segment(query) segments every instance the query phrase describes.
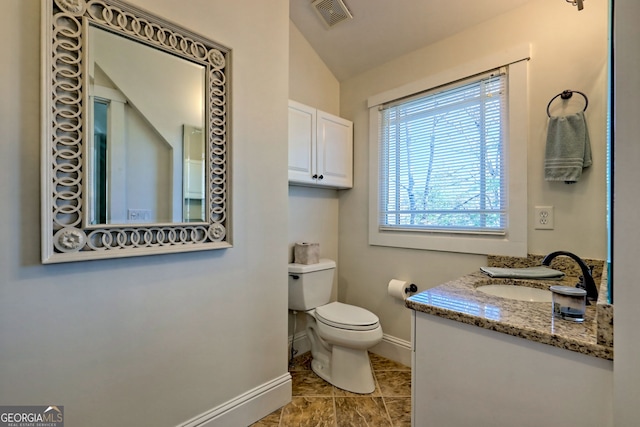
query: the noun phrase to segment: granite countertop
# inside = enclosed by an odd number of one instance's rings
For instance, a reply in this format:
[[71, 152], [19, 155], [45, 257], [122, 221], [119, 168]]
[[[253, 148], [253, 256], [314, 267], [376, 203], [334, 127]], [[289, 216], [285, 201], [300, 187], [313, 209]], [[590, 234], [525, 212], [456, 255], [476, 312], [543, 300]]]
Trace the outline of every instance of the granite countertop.
[[573, 285], [577, 282], [570, 283], [575, 278], [569, 277], [562, 281], [552, 280], [493, 279], [478, 271], [411, 296], [404, 302], [408, 308], [421, 312], [473, 325], [487, 329], [604, 359], [613, 360], [613, 346], [599, 344], [596, 309], [596, 304], [588, 305], [584, 322], [580, 323], [554, 318], [551, 311], [551, 303], [529, 302], [503, 298], [489, 295], [477, 290], [476, 287], [490, 283], [516, 284], [545, 289], [555, 285]]

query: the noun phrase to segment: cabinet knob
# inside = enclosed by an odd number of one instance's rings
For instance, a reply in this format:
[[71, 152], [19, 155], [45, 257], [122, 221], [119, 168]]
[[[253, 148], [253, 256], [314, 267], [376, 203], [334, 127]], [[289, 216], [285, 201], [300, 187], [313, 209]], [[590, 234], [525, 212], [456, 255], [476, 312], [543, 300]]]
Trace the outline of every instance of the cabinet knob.
[[318, 177], [317, 173], [316, 175], [315, 173], [312, 177], [312, 179], [317, 179]]
[[318, 176], [318, 179], [322, 180], [324, 178], [323, 175], [319, 175], [321, 176]]

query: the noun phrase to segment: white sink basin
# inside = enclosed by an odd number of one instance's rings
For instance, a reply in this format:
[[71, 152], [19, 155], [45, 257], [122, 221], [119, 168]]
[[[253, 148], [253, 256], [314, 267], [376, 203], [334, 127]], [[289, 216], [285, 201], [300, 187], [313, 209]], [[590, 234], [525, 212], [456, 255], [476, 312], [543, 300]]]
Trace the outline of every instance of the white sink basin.
[[494, 284], [490, 285], [486, 285], [475, 288], [479, 291], [491, 295], [509, 299], [533, 302], [552, 302], [552, 295], [550, 291], [546, 290], [523, 286], [507, 285], [497, 285]]

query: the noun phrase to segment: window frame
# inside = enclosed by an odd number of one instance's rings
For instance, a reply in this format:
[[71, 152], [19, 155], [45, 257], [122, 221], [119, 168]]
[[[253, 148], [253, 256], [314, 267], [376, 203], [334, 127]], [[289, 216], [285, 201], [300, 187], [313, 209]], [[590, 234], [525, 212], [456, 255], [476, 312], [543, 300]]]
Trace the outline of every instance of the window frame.
[[[373, 96], [368, 99], [369, 115], [369, 245], [478, 254], [526, 256], [527, 250], [527, 152], [529, 131], [528, 120], [528, 61], [530, 57], [530, 45], [523, 45], [434, 75], [422, 80]], [[381, 229], [379, 223], [380, 189], [379, 162], [380, 158], [379, 145], [380, 114], [379, 107], [384, 104], [456, 82], [501, 67], [507, 67], [508, 106], [506, 142], [504, 155], [506, 160], [505, 171], [507, 194], [507, 229], [504, 235], [458, 233], [451, 231], [402, 230]]]

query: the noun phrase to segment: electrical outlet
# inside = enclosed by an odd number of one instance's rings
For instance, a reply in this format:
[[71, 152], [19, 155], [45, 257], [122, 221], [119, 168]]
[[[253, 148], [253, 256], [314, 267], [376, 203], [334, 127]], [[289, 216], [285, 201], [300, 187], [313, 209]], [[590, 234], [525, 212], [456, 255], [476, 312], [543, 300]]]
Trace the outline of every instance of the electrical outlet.
[[554, 229], [554, 215], [553, 206], [535, 206], [535, 229]]

